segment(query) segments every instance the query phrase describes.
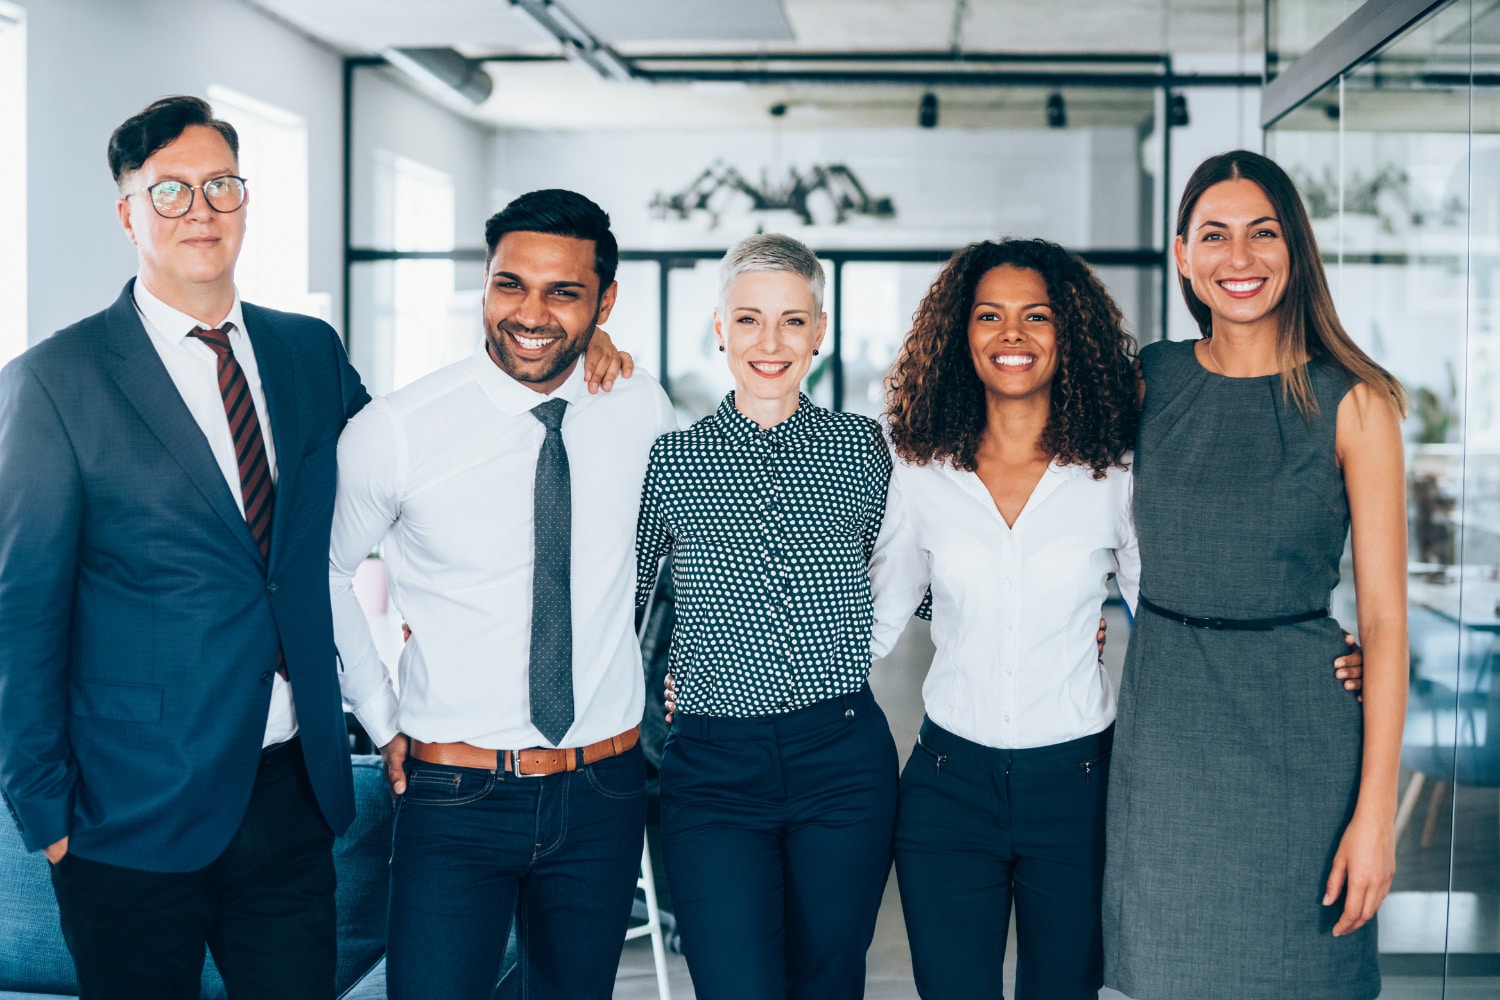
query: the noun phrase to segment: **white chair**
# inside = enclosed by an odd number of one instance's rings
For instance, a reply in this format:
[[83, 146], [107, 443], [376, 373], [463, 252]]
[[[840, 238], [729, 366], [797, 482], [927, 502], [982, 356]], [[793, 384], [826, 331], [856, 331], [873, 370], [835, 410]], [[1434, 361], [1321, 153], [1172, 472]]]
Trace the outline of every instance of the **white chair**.
[[666, 950], [661, 917], [654, 882], [649, 841], [644, 844], [637, 887], [645, 891], [646, 923], [629, 928], [624, 936], [626, 941], [649, 935], [651, 939], [658, 990], [660, 1000], [670, 1000], [670, 990], [666, 960]]

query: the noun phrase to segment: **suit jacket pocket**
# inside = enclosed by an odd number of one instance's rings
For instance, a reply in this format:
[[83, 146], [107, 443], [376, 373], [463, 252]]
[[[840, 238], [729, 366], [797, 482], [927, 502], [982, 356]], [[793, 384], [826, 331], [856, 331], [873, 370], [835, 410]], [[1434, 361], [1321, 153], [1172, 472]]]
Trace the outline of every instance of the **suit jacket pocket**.
[[163, 689], [156, 685], [89, 682], [76, 682], [71, 689], [71, 712], [76, 716], [109, 720], [149, 723], [161, 723], [163, 707]]

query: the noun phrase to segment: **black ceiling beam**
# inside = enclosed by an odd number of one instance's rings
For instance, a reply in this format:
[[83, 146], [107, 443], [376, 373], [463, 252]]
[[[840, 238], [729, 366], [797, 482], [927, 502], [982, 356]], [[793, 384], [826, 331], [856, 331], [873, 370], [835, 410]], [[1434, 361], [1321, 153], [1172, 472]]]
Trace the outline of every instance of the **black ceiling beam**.
[[1183, 74], [1107, 73], [1080, 71], [1030, 72], [1026, 71], [878, 70], [749, 69], [741, 70], [654, 70], [636, 64], [635, 72], [638, 79], [656, 83], [707, 82], [738, 82], [760, 84], [962, 86], [991, 87], [1055, 87], [1074, 86], [1118, 89], [1131, 88], [1259, 87], [1262, 81], [1259, 75], [1237, 74]]
[[[953, 250], [937, 248], [882, 249], [837, 248], [814, 251], [822, 259], [858, 263], [883, 262], [945, 262], [952, 256]], [[449, 251], [409, 251], [351, 247], [346, 257], [351, 264], [403, 260], [421, 260], [484, 261], [486, 250], [480, 247], [459, 248]], [[1163, 266], [1164, 257], [1161, 251], [1149, 248], [1101, 248], [1073, 251], [1089, 264], [1104, 266], [1124, 266], [1153, 268]], [[722, 260], [725, 251], [721, 248], [646, 250], [623, 249], [619, 251], [620, 259], [626, 261], [660, 261], [671, 267], [689, 267], [700, 260]]]
[[[975, 64], [1012, 63], [1019, 65], [1043, 63], [1144, 65], [1163, 66], [1169, 62], [1169, 57], [1157, 54], [1128, 53], [1120, 54], [1086, 53], [954, 53], [948, 50], [862, 51], [825, 51], [798, 50], [781, 52], [773, 51], [752, 53], [716, 52], [692, 53], [636, 53], [619, 56], [634, 62], [693, 62], [712, 63], [735, 62], [875, 62], [884, 63], [913, 62]], [[519, 61], [543, 59], [554, 60], [564, 57], [500, 53], [472, 56], [477, 61]]]

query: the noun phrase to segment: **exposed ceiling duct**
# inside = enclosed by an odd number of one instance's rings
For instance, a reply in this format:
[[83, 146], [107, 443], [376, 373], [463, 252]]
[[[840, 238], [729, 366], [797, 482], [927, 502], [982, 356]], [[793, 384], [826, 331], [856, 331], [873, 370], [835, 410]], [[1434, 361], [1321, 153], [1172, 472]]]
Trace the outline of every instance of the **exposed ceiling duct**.
[[390, 48], [382, 53], [387, 61], [429, 90], [442, 97], [457, 97], [474, 106], [484, 103], [493, 91], [493, 80], [480, 62], [470, 59], [452, 48]]

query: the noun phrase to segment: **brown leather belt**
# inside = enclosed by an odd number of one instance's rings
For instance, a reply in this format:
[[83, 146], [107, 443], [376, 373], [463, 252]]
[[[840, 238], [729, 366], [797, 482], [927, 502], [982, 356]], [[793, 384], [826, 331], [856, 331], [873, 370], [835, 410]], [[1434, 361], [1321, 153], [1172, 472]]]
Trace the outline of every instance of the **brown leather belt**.
[[482, 748], [464, 742], [428, 743], [413, 739], [409, 743], [408, 753], [416, 759], [430, 763], [486, 770], [492, 772], [502, 771], [520, 777], [537, 777], [571, 771], [626, 752], [637, 744], [641, 727], [636, 726], [618, 735], [580, 748], [535, 748], [513, 751]]

